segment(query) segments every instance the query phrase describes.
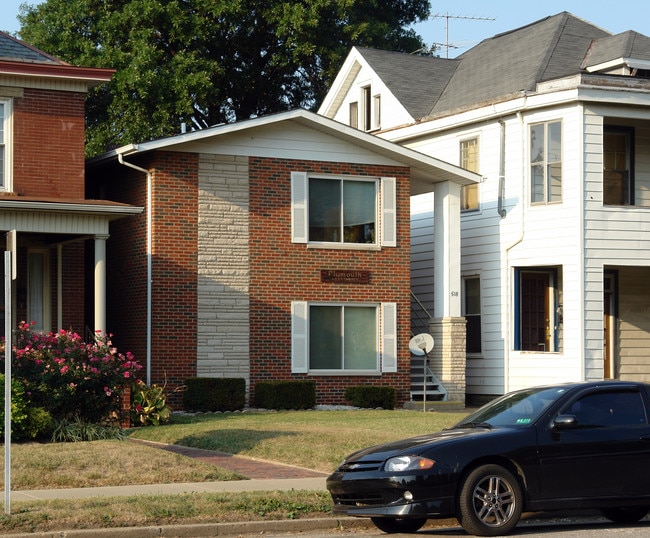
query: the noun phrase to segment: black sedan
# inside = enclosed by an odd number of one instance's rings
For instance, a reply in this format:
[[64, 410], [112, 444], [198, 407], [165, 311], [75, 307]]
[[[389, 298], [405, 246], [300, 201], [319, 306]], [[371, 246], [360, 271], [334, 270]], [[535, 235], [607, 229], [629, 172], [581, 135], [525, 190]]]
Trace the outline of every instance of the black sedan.
[[529, 388], [508, 394], [488, 404], [447, 430], [364, 449], [349, 456], [327, 480], [327, 487], [333, 498], [335, 513], [369, 518], [384, 532], [416, 532], [430, 518], [456, 517], [468, 533], [481, 536], [503, 535], [513, 530], [523, 512], [576, 509], [598, 509], [613, 522], [634, 522], [643, 518], [650, 509], [650, 385], [635, 382], [604, 381]]

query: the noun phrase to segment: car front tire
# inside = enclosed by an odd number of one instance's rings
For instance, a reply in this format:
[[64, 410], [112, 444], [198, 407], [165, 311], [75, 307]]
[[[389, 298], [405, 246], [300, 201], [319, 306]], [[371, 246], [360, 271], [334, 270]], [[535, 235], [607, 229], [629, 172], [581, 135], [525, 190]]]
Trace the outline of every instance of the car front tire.
[[380, 530], [387, 533], [415, 533], [426, 523], [427, 519], [425, 518], [401, 518], [379, 517], [375, 517], [370, 519], [376, 527]]
[[510, 471], [498, 465], [490, 464], [481, 466], [470, 472], [462, 484], [458, 501], [458, 520], [468, 533], [479, 536], [495, 536], [509, 533], [518, 524], [523, 508], [523, 498], [521, 488], [517, 479]]

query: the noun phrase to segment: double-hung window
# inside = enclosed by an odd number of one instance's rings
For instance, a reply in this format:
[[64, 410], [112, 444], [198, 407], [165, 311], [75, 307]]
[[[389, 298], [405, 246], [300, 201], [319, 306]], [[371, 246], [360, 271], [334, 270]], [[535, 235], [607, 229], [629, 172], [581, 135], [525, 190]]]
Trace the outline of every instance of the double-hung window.
[[357, 247], [388, 246], [396, 246], [395, 214], [396, 204], [395, 178], [385, 178], [317, 175], [311, 176], [301, 172], [293, 172], [291, 176], [292, 186], [292, 242], [297, 243], [306, 243], [323, 246]]
[[[478, 173], [479, 169], [479, 142], [477, 137], [469, 139], [460, 142], [460, 166], [465, 169], [473, 172]], [[461, 211], [477, 210], [479, 206], [478, 197], [478, 184], [465, 185], [461, 189]]]
[[561, 149], [562, 135], [561, 120], [530, 125], [530, 165], [531, 187], [531, 204], [547, 204], [562, 201], [562, 154]]
[[605, 127], [603, 137], [603, 204], [608, 205], [634, 205], [633, 149], [634, 145], [634, 129], [624, 127]]
[[397, 352], [396, 345], [396, 303], [370, 304], [346, 303], [326, 303], [295, 301], [292, 305], [292, 373], [329, 374], [376, 374], [380, 372], [395, 372]]
[[560, 351], [562, 347], [562, 280], [560, 267], [551, 267], [547, 268], [523, 268], [515, 270], [515, 349], [523, 351], [554, 352]]

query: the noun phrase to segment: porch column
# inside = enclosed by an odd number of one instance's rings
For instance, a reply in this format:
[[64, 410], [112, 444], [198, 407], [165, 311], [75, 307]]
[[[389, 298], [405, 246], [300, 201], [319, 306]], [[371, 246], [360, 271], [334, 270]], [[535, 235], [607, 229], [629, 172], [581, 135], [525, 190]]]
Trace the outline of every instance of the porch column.
[[457, 317], [461, 316], [460, 239], [460, 185], [452, 182], [443, 182], [434, 184], [434, 318]]
[[460, 186], [452, 181], [434, 184], [434, 319], [430, 321], [429, 330], [434, 339], [434, 347], [430, 355], [432, 369], [446, 390], [448, 400], [464, 402], [466, 385], [466, 326], [465, 319], [461, 315], [461, 249], [460, 226]]
[[94, 239], [95, 247], [94, 284], [94, 331], [101, 331], [102, 334], [106, 332], [106, 241], [110, 235], [96, 235]]

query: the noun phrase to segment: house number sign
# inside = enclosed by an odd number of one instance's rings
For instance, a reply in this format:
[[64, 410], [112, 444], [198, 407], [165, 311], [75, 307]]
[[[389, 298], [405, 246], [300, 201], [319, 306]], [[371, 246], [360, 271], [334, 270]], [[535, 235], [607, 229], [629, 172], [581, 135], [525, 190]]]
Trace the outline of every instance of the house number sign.
[[321, 282], [328, 283], [340, 283], [344, 284], [348, 283], [357, 284], [366, 284], [370, 282], [370, 271], [350, 270], [320, 270]]

